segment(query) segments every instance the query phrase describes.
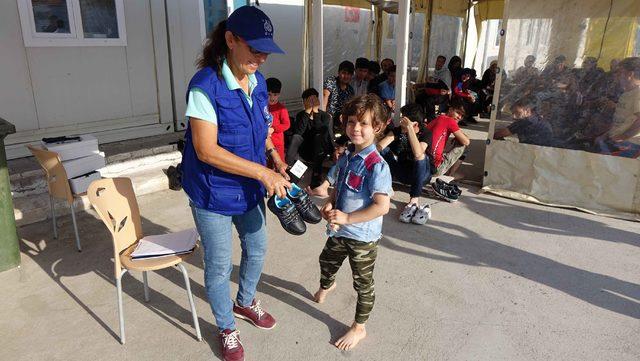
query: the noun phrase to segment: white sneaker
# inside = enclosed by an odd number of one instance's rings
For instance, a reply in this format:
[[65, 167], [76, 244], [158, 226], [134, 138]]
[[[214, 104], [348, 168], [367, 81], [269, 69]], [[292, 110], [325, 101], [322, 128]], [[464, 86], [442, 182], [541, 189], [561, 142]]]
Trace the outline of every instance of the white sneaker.
[[404, 223], [410, 223], [412, 218], [416, 213], [418, 209], [418, 205], [414, 203], [406, 205], [399, 217], [399, 220]]
[[411, 219], [411, 222], [415, 224], [423, 225], [424, 224], [430, 219], [432, 214], [430, 206], [427, 204], [424, 205], [419, 207], [416, 211], [414, 215]]

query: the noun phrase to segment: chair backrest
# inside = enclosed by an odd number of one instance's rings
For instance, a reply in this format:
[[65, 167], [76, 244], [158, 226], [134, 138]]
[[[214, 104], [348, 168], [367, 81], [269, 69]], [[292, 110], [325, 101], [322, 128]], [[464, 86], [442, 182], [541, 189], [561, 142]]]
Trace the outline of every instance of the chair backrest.
[[66, 200], [70, 205], [73, 204], [73, 196], [69, 184], [66, 171], [63, 166], [58, 153], [38, 148], [28, 144], [27, 147], [35, 157], [46, 174], [49, 192], [53, 197]]
[[143, 237], [138, 204], [130, 178], [107, 178], [95, 181], [90, 184], [87, 191], [87, 195], [90, 202], [98, 214], [113, 236], [115, 269], [116, 277], [120, 277], [121, 267], [119, 256], [121, 252]]

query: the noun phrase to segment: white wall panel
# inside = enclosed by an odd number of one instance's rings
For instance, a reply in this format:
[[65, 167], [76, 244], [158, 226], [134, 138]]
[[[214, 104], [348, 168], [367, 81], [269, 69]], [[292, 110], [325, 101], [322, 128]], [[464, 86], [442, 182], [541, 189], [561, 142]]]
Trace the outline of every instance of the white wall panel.
[[[23, 43], [16, 1], [0, 1], [0, 116], [15, 125], [17, 131], [38, 129], [38, 122], [29, 75], [28, 65]], [[7, 139], [8, 143], [12, 136]]]
[[131, 96], [131, 104], [134, 117], [135, 116], [154, 113], [158, 113], [158, 105], [156, 77], [154, 63], [154, 46], [152, 29], [151, 24], [151, 13], [149, 1], [127, 1], [125, 15], [127, 27], [127, 35], [126, 59], [127, 63]]
[[44, 128], [89, 122], [95, 122], [106, 119], [122, 118], [132, 116], [131, 95], [129, 87], [129, 79], [125, 51], [125, 47], [48, 47], [46, 48], [31, 48], [27, 50], [40, 128]]

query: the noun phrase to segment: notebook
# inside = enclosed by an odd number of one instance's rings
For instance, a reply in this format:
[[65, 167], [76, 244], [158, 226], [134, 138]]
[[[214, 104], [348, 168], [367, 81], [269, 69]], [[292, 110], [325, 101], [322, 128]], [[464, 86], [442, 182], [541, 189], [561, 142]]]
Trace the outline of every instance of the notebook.
[[145, 237], [140, 240], [135, 250], [131, 255], [131, 259], [137, 259], [154, 258], [175, 255], [187, 254], [193, 251], [196, 245], [198, 234], [195, 229], [190, 229], [177, 232], [160, 235], [154, 235]]

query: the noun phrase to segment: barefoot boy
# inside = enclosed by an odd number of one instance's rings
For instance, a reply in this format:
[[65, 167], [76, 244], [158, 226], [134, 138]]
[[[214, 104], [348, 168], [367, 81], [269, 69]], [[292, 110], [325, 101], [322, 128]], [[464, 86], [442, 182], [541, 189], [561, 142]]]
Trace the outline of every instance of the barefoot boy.
[[335, 276], [345, 258], [348, 258], [353, 277], [353, 286], [357, 293], [355, 320], [347, 333], [335, 342], [335, 346], [342, 350], [349, 350], [366, 336], [365, 324], [374, 305], [375, 298], [373, 272], [377, 253], [378, 241], [381, 237], [382, 217], [389, 211], [390, 197], [392, 193], [390, 169], [387, 164], [377, 151], [374, 142], [376, 134], [382, 130], [387, 120], [387, 111], [378, 97], [373, 94], [357, 97], [345, 104], [342, 117], [346, 120], [346, 132], [353, 146], [340, 157], [336, 165], [337, 173], [335, 187], [329, 199], [322, 209], [323, 216], [330, 224], [327, 232], [329, 237], [319, 258], [321, 274], [320, 287], [314, 296], [315, 302], [322, 303], [329, 292], [335, 288]]

